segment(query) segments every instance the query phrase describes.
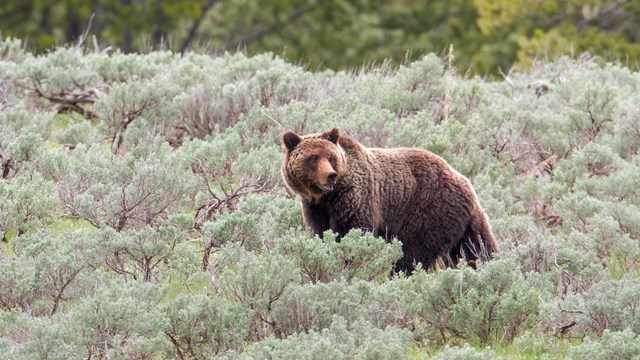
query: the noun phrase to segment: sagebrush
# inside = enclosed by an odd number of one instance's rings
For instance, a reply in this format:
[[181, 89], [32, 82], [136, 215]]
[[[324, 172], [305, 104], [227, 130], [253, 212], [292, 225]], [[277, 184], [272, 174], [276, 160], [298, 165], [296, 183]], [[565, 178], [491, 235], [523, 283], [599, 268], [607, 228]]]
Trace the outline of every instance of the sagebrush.
[[[640, 327], [637, 296], [640, 284], [640, 74], [615, 63], [603, 65], [586, 57], [539, 63], [526, 72], [512, 71], [502, 82], [453, 76], [433, 54], [396, 69], [375, 67], [349, 72], [312, 72], [267, 53], [250, 58], [240, 53], [218, 56], [156, 52], [148, 54], [95, 53], [63, 47], [36, 57], [5, 40], [0, 51], [0, 283], [0, 357], [14, 359], [51, 358], [406, 358], [489, 358], [511, 352], [539, 357], [637, 356]], [[339, 242], [328, 232], [321, 241], [302, 226], [299, 204], [287, 195], [278, 174], [283, 155], [280, 143], [283, 131], [315, 132], [336, 126], [370, 147], [412, 146], [435, 152], [472, 181], [500, 243], [500, 254], [477, 269], [418, 269], [412, 276], [390, 275], [391, 266], [401, 255], [400, 245], [355, 231]]]

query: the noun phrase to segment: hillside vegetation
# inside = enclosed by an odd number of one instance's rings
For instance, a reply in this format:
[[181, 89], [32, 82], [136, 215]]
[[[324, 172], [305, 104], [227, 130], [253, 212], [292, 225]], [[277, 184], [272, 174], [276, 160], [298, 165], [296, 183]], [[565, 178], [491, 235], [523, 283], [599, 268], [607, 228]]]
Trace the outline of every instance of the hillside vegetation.
[[606, 60], [620, 61], [636, 71], [640, 65], [640, 2], [630, 0], [434, 0], [427, 3], [407, 0], [278, 0], [263, 1], [231, 0], [90, 0], [38, 0], [27, 3], [22, 0], [4, 0], [0, 10], [0, 32], [5, 36], [21, 38], [30, 49], [41, 52], [53, 49], [57, 45], [82, 42], [94, 48], [115, 47], [123, 52], [146, 52], [150, 49], [180, 52], [201, 50], [221, 52], [242, 49], [251, 55], [272, 52], [291, 62], [302, 62], [312, 69], [325, 68], [340, 70], [374, 62], [389, 61], [397, 65], [404, 60], [414, 61], [429, 53], [445, 53], [451, 43], [456, 49], [458, 71], [465, 73], [497, 76], [514, 65], [529, 67], [534, 59], [554, 57], [560, 54], [587, 52], [600, 55]]
[[[536, 64], [525, 72], [513, 71], [500, 82], [456, 76], [446, 61], [432, 54], [399, 67], [379, 65], [350, 72], [312, 72], [268, 54], [249, 57], [241, 53], [218, 56], [156, 52], [146, 54], [96, 53], [67, 46], [39, 56], [24, 51], [18, 41], [3, 41], [0, 52], [0, 358], [13, 359], [237, 359], [369, 359], [612, 358], [640, 357], [640, 75], [620, 65], [601, 63], [586, 56]], [[411, 276], [390, 276], [390, 267], [401, 255], [400, 246], [354, 230], [339, 242], [328, 232], [321, 241], [302, 226], [299, 203], [286, 194], [279, 175], [283, 154], [280, 143], [283, 131], [316, 132], [333, 127], [373, 147], [416, 146], [438, 154], [471, 180], [501, 242], [501, 253], [477, 269], [420, 269]]]

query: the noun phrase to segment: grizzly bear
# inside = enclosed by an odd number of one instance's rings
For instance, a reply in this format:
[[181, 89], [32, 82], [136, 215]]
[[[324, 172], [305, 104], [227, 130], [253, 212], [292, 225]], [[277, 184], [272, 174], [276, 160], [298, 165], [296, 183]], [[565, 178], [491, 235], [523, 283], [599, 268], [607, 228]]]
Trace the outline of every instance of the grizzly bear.
[[476, 260], [488, 260], [497, 249], [497, 244], [488, 221], [469, 180], [451, 167], [440, 157], [430, 152], [414, 148], [401, 148], [389, 149], [367, 148], [353, 138], [341, 136], [339, 130], [335, 128], [325, 132], [301, 136], [293, 132], [285, 132], [282, 137], [286, 153], [281, 172], [286, 188], [301, 198], [304, 223], [316, 234], [322, 236], [323, 231], [330, 230], [342, 237], [351, 229], [361, 229], [390, 240], [395, 237], [402, 242], [403, 257], [396, 263], [394, 271], [412, 273], [417, 263], [421, 263], [425, 269], [432, 267], [441, 256], [446, 266], [456, 266], [460, 258], [464, 258], [468, 264], [475, 267]]

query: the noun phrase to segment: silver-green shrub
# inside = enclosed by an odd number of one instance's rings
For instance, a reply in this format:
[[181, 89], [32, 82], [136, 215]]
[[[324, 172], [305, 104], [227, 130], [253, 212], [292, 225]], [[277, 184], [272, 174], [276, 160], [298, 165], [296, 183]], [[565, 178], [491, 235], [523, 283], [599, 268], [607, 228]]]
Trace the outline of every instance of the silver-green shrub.
[[57, 236], [43, 231], [29, 235], [21, 236], [12, 240], [12, 246], [15, 256], [6, 257], [0, 262], [1, 282], [5, 289], [0, 296], [1, 309], [5, 311], [18, 310], [33, 316], [55, 315], [69, 300], [83, 298], [84, 282], [95, 266], [96, 254], [93, 243], [85, 238], [83, 233], [72, 233], [62, 236]]
[[174, 358], [192, 358], [199, 359], [210, 358], [214, 355], [223, 354], [230, 350], [242, 349], [248, 338], [251, 320], [251, 312], [249, 308], [231, 303], [220, 297], [212, 297], [202, 294], [182, 294], [174, 299], [165, 303], [163, 307], [167, 321], [163, 331], [169, 339], [172, 345], [163, 356]]
[[613, 359], [637, 359], [640, 355], [640, 341], [633, 331], [628, 329], [623, 331], [617, 331], [605, 330], [600, 340], [596, 340], [588, 338], [585, 342], [571, 349], [569, 356], [570, 359], [583, 359], [587, 358], [596, 360]]
[[[60, 198], [65, 209], [66, 214], [86, 220], [96, 227], [110, 227], [118, 231], [129, 229], [138, 229], [155, 224], [158, 219], [167, 218], [169, 213], [182, 206], [193, 183], [193, 179], [188, 171], [181, 171], [180, 160], [168, 145], [151, 143], [137, 148], [125, 156], [111, 155], [98, 146], [85, 147], [81, 145], [66, 156], [62, 153], [51, 153], [54, 157], [45, 161], [44, 173], [50, 178], [56, 181]], [[67, 161], [59, 161], [56, 156], [65, 157]]]
[[383, 329], [372, 328], [365, 320], [350, 324], [340, 317], [335, 317], [331, 327], [318, 332], [314, 331], [293, 335], [281, 340], [274, 338], [269, 338], [253, 344], [250, 348], [241, 354], [231, 353], [219, 359], [251, 359], [260, 358], [283, 359], [325, 359], [330, 358], [395, 359], [406, 358], [408, 354], [408, 331], [391, 327]]
[[22, 173], [12, 179], [0, 179], [0, 230], [1, 238], [6, 241], [8, 237], [18, 236], [31, 231], [45, 228], [54, 221], [55, 208], [59, 207], [59, 200], [56, 195], [54, 183], [45, 179], [38, 172], [33, 172], [32, 174]]
[[[305, 358], [508, 357], [633, 357], [639, 329], [636, 307], [640, 266], [640, 111], [640, 75], [619, 64], [604, 64], [586, 56], [535, 63], [529, 71], [511, 70], [500, 81], [458, 76], [434, 54], [396, 68], [387, 63], [348, 71], [310, 71], [272, 55], [171, 53], [125, 54], [119, 51], [93, 52], [66, 46], [38, 55], [31, 54], [15, 39], [0, 42], [0, 286], [0, 357], [13, 359], [52, 358]], [[338, 242], [332, 232], [316, 238], [303, 227], [299, 200], [289, 197], [281, 182], [282, 134], [286, 129], [308, 134], [335, 127], [370, 147], [416, 147], [435, 152], [470, 179], [500, 241], [500, 253], [474, 270], [467, 268], [420, 270], [407, 277], [390, 272], [402, 246], [354, 230]]]
[[382, 238], [377, 238], [370, 234], [354, 229], [347, 234], [338, 241], [335, 235], [329, 231], [325, 232], [323, 239], [294, 235], [289, 236], [279, 239], [276, 243], [275, 250], [293, 259], [300, 268], [305, 280], [313, 283], [344, 279], [348, 281], [355, 279], [361, 279], [371, 281], [384, 278], [390, 273], [393, 265], [402, 255], [400, 243], [396, 240], [388, 245]]

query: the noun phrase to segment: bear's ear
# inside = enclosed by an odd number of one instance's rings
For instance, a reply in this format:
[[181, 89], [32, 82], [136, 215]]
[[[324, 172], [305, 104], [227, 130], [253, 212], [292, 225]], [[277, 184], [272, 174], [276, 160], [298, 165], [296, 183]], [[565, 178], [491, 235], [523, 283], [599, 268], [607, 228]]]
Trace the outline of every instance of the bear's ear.
[[293, 150], [302, 140], [302, 138], [294, 132], [288, 131], [283, 134], [283, 142], [286, 147], [289, 151]]
[[335, 144], [337, 144], [340, 136], [340, 133], [338, 129], [336, 128], [334, 128], [330, 130], [323, 133], [322, 136], [324, 138], [334, 143]]

